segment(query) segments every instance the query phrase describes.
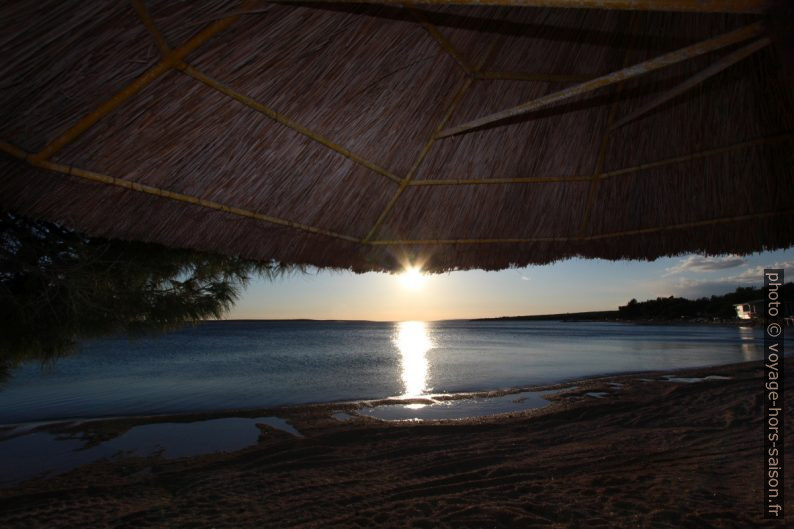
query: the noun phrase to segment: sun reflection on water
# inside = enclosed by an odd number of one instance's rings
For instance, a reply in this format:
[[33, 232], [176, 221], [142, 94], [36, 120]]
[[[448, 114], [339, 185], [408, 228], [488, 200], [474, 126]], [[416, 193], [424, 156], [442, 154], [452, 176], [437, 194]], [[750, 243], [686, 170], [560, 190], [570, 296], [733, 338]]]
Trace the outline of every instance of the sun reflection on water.
[[415, 321], [399, 322], [393, 341], [401, 355], [402, 378], [404, 389], [404, 396], [421, 396], [427, 389], [427, 381], [429, 366], [426, 354], [433, 346], [427, 331], [427, 325], [423, 322]]
[[739, 326], [738, 329], [741, 341], [741, 350], [744, 361], [750, 361], [759, 359], [761, 356], [757, 343], [755, 343], [755, 333], [754, 328], [751, 327]]

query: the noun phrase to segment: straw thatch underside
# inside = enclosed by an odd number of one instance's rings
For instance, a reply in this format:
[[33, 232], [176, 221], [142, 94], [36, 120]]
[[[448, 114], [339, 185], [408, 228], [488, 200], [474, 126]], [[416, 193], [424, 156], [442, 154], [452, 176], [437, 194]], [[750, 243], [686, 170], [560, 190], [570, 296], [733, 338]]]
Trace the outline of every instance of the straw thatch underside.
[[63, 224], [97, 236], [140, 240], [269, 260], [358, 270], [397, 270], [410, 261], [435, 271], [459, 268], [497, 269], [576, 256], [648, 259], [685, 252], [742, 253], [794, 245], [794, 93], [775, 37], [747, 56], [615, 130], [611, 126], [753, 40], [747, 40], [484, 127], [440, 139], [441, 131], [763, 20], [761, 15], [670, 13], [564, 9], [440, 6], [407, 9], [384, 6], [161, 1], [114, 3], [54, 1], [5, 3], [0, 9], [0, 152], [0, 207]]

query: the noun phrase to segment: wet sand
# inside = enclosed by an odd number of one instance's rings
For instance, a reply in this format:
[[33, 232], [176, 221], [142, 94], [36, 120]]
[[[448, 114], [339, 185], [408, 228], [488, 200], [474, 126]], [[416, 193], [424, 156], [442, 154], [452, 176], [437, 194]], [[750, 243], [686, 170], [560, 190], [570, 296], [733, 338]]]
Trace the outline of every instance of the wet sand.
[[[505, 527], [582, 528], [642, 527], [743, 528], [784, 526], [762, 518], [762, 364], [757, 362], [676, 372], [676, 378], [729, 377], [693, 382], [664, 380], [670, 372], [609, 377], [572, 382], [576, 389], [551, 396], [552, 404], [543, 408], [490, 418], [449, 422], [383, 422], [363, 416], [341, 422], [331, 415], [337, 411], [356, 412], [354, 403], [283, 409], [278, 413], [305, 435], [302, 439], [262, 424], [259, 444], [237, 452], [168, 460], [151, 457], [98, 462], [55, 477], [0, 490], [0, 527]], [[792, 367], [786, 369], [786, 474], [792, 477], [794, 446]], [[120, 419], [91, 426], [94, 436], [115, 436], [137, 421]], [[787, 479], [786, 510], [794, 515], [794, 481]]]

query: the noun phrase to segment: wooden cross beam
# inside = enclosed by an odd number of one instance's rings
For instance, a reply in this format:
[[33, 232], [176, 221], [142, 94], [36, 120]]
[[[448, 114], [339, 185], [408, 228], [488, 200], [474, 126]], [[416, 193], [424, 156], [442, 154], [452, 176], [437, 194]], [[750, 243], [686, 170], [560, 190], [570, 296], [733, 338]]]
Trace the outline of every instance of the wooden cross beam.
[[[184, 44], [178, 48], [173, 50], [159, 62], [111, 97], [90, 113], [86, 115], [37, 153], [33, 157], [38, 161], [46, 160], [54, 155], [126, 101], [138, 93], [155, 80], [176, 66], [187, 56], [201, 46], [213, 36], [234, 24], [242, 16], [238, 14], [224, 17], [211, 23], [192, 37]], [[164, 40], [157, 45], [163, 46], [162, 50], [168, 49]], [[243, 4], [243, 9], [249, 9], [250, 0]]]
[[481, 127], [485, 125], [530, 112], [552, 104], [636, 77], [644, 75], [654, 71], [755, 37], [762, 33], [763, 27], [761, 23], [757, 22], [739, 29], [686, 47], [678, 50], [591, 80], [530, 101], [508, 109], [491, 114], [445, 130], [439, 134], [439, 138], [455, 135]]
[[613, 130], [619, 128], [632, 121], [703, 82], [713, 76], [769, 45], [771, 42], [769, 38], [764, 37], [727, 55], [696, 74], [675, 87], [650, 101], [635, 111], [616, 122], [611, 128]]

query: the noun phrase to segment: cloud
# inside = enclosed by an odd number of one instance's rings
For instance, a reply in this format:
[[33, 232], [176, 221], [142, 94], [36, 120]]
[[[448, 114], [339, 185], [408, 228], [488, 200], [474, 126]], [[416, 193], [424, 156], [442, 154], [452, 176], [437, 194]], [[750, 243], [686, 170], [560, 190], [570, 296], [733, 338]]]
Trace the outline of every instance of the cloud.
[[531, 279], [527, 276], [523, 275], [521, 276], [521, 280], [525, 281], [529, 281]]
[[738, 267], [743, 265], [747, 262], [744, 258], [733, 255], [718, 257], [708, 257], [695, 255], [691, 255], [681, 260], [677, 265], [666, 269], [662, 277], [667, 277], [685, 272], [709, 272]]
[[763, 284], [763, 269], [784, 269], [784, 278], [788, 281], [794, 280], [794, 260], [788, 260], [748, 268], [736, 274], [715, 278], [711, 277], [706, 279], [680, 277], [671, 286], [674, 295], [692, 298], [717, 294], [723, 294], [733, 290], [739, 286], [759, 286]]

